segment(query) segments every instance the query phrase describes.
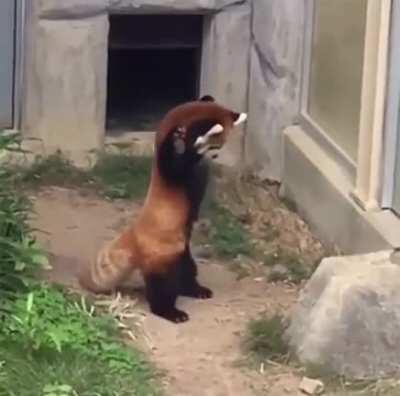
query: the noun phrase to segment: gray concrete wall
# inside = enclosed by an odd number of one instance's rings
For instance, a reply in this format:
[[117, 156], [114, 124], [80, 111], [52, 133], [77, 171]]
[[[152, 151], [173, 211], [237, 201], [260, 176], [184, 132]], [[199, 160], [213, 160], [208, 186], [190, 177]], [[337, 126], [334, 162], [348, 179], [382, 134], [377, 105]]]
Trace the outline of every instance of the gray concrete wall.
[[[41, 139], [40, 148], [46, 155], [60, 149], [77, 162], [85, 161], [84, 157], [88, 150], [102, 149], [105, 133], [105, 116], [108, 39], [109, 24], [108, 13], [195, 13], [207, 15], [204, 50], [204, 69], [202, 84], [205, 93], [213, 92], [220, 101], [241, 111], [247, 111], [248, 60], [250, 37], [250, 2], [245, 0], [36, 0], [30, 3], [27, 39], [25, 93], [23, 116], [23, 129], [26, 135]], [[238, 137], [229, 151], [236, 153], [230, 156], [237, 160], [242, 148], [241, 141]]]
[[258, 173], [261, 177], [280, 181], [282, 176], [283, 156], [283, 129], [292, 124], [299, 112], [301, 63], [302, 62], [305, 4], [304, 0], [253, 0], [252, 4], [253, 10], [251, 37], [251, 66], [249, 86], [249, 117], [247, 127], [246, 150], [246, 160], [248, 165]]
[[221, 158], [223, 162], [236, 166], [246, 165], [264, 178], [281, 180], [283, 159], [282, 140], [283, 129], [292, 123], [299, 110], [300, 75], [304, 18], [304, 0], [60, 0], [35, 0], [29, 3], [31, 7], [27, 33], [25, 90], [23, 117], [23, 130], [28, 135], [42, 139], [41, 149], [48, 154], [60, 148], [78, 162], [88, 150], [102, 148], [104, 139], [108, 33], [108, 13], [197, 13], [206, 15], [203, 55], [201, 93], [212, 93], [220, 102], [240, 111], [248, 111], [249, 118], [244, 130], [239, 131], [229, 144]]

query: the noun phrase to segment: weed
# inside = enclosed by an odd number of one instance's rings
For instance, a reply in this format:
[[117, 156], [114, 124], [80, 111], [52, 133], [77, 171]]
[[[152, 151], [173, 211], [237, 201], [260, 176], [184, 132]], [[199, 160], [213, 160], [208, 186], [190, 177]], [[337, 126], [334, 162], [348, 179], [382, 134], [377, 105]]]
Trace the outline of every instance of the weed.
[[211, 229], [210, 241], [215, 251], [220, 257], [227, 258], [234, 258], [240, 255], [251, 256], [252, 249], [249, 232], [245, 229], [239, 220], [226, 208], [214, 202], [210, 204], [207, 215], [211, 221]]
[[277, 314], [271, 317], [263, 316], [248, 323], [247, 333], [244, 342], [245, 349], [254, 357], [258, 360], [263, 361], [269, 360], [276, 361], [280, 360], [288, 355], [288, 346], [283, 337], [286, 325], [283, 317]]
[[[279, 248], [277, 250], [264, 257], [264, 264], [271, 268], [268, 278], [270, 282], [283, 281], [287, 280], [290, 282], [297, 284], [304, 280], [309, 278], [313, 270], [307, 266], [299, 256], [285, 249]], [[276, 268], [277, 264], [285, 270], [281, 272], [280, 268]]]
[[133, 355], [131, 360], [134, 367], [131, 371], [121, 373], [111, 369], [108, 364], [94, 356], [82, 354], [67, 347], [62, 354], [52, 350], [45, 350], [29, 353], [19, 344], [4, 343], [0, 344], [2, 364], [0, 379], [0, 395], [7, 395], [30, 396], [34, 395], [55, 396], [128, 396], [134, 395], [141, 396], [154, 396], [160, 394], [152, 384], [151, 372], [144, 366], [142, 361]]
[[89, 182], [90, 178], [86, 172], [74, 166], [60, 151], [46, 157], [37, 156], [31, 166], [25, 168], [19, 167], [14, 170], [17, 176], [17, 181], [23, 182], [31, 187], [38, 187], [44, 185], [72, 186], [77, 185], [81, 185]]
[[[3, 364], [2, 371], [3, 375], [0, 379], [0, 392], [15, 390], [15, 394], [21, 395], [40, 394], [54, 386], [62, 386], [61, 390], [66, 390], [66, 384], [73, 391], [80, 395], [96, 395], [95, 388], [100, 395], [152, 395], [156, 393], [152, 385], [152, 369], [139, 352], [122, 344], [118, 339], [114, 321], [110, 318], [97, 316], [84, 299], [67, 298], [61, 290], [45, 285], [38, 285], [27, 293], [19, 295], [15, 301], [9, 303], [9, 309], [12, 314], [4, 318], [0, 335], [0, 346]], [[20, 372], [31, 373], [16, 381], [16, 377]], [[29, 393], [32, 386], [37, 392]]]
[[143, 198], [146, 192], [150, 177], [151, 165], [151, 157], [136, 157], [121, 153], [101, 153], [93, 167], [88, 170], [78, 168], [71, 163], [62, 153], [58, 152], [47, 157], [42, 157], [38, 156], [30, 167], [23, 168], [19, 167], [14, 168], [15, 178], [15, 182], [21, 182], [33, 188], [52, 185], [70, 187], [75, 186], [91, 188], [95, 190], [101, 195], [111, 199], [120, 198], [128, 198], [139, 199]]
[[111, 199], [119, 198], [142, 199], [145, 195], [149, 184], [152, 161], [151, 157], [145, 157], [132, 156], [125, 154], [118, 154], [104, 153], [99, 156], [98, 160], [90, 172], [91, 177], [102, 187], [102, 194]]
[[[32, 206], [28, 199], [17, 191], [13, 182], [13, 176], [7, 167], [7, 163], [3, 163], [0, 169], [0, 300], [1, 304], [0, 309], [0, 317], [5, 313], [7, 300], [13, 297], [14, 293], [25, 288], [30, 275], [40, 267], [48, 265], [47, 258], [32, 236], [32, 230], [29, 225], [29, 221], [32, 210]], [[0, 135], [0, 154], [10, 151], [18, 151], [19, 138], [17, 134]]]

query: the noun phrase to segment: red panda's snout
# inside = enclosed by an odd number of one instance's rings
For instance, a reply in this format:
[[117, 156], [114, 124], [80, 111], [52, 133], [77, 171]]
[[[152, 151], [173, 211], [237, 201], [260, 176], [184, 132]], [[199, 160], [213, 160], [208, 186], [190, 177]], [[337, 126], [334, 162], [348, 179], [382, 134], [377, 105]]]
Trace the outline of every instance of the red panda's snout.
[[247, 119], [247, 113], [241, 113], [231, 112], [231, 116], [229, 120], [223, 124], [217, 123], [212, 126], [207, 132], [197, 138], [194, 144], [195, 149], [199, 155], [204, 155], [208, 153], [211, 159], [216, 158], [220, 149], [222, 149], [231, 131], [236, 127], [244, 123]]

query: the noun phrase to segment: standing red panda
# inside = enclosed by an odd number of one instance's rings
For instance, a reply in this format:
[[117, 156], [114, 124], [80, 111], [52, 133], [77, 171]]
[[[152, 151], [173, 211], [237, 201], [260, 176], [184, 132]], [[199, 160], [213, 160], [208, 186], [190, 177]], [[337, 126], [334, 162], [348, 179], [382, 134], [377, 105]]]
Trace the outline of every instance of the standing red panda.
[[212, 291], [197, 282], [197, 267], [190, 251], [190, 240], [193, 222], [197, 220], [199, 208], [204, 195], [207, 182], [207, 168], [201, 158], [210, 150], [218, 150], [223, 146], [229, 133], [233, 128], [246, 120], [246, 114], [233, 112], [215, 103], [213, 97], [205, 96], [200, 100], [179, 105], [170, 111], [161, 122], [155, 139], [155, 154], [153, 162], [150, 185], [144, 205], [134, 223], [124, 232], [101, 250], [93, 264], [79, 275], [81, 285], [92, 292], [108, 292], [120, 286], [133, 270], [139, 269], [144, 277], [146, 288], [146, 296], [153, 313], [174, 322], [183, 322], [189, 319], [186, 313], [174, 307], [178, 295], [204, 299], [212, 297]]

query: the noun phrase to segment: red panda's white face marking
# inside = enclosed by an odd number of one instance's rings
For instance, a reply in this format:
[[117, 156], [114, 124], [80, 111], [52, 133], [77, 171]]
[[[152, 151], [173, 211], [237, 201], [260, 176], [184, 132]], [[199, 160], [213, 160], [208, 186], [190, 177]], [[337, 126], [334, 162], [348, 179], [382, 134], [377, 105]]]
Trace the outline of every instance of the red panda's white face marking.
[[240, 113], [240, 114], [237, 120], [235, 121], [234, 122], [234, 126], [237, 126], [241, 124], [247, 120], [247, 114], [245, 113]]
[[[212, 128], [203, 135], [197, 138], [194, 144], [195, 149], [199, 155], [203, 155], [212, 150], [211, 159], [218, 157], [218, 151], [224, 146], [226, 138], [225, 134], [229, 133], [230, 128], [228, 126], [226, 131], [223, 125], [219, 124], [215, 124]], [[247, 113], [241, 113], [236, 115], [237, 118], [233, 121], [233, 127], [238, 126], [246, 121], [247, 117]]]
[[215, 124], [210, 130], [203, 135], [197, 138], [193, 146], [197, 149], [197, 153], [201, 155], [208, 151], [211, 145], [211, 137], [222, 133], [224, 130], [223, 126], [220, 124]]

